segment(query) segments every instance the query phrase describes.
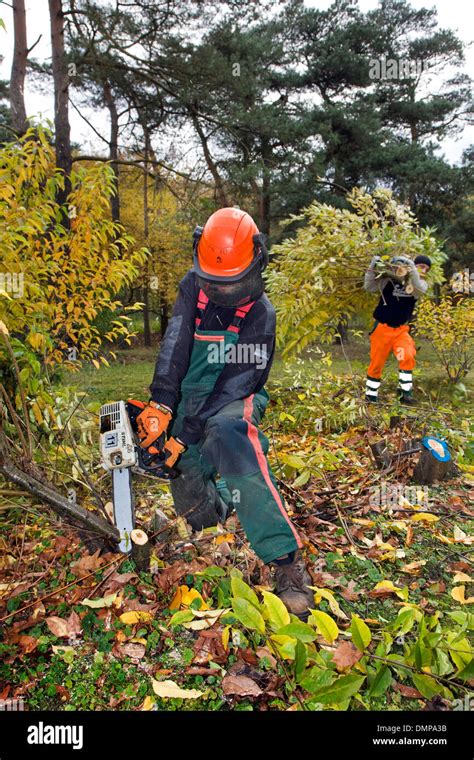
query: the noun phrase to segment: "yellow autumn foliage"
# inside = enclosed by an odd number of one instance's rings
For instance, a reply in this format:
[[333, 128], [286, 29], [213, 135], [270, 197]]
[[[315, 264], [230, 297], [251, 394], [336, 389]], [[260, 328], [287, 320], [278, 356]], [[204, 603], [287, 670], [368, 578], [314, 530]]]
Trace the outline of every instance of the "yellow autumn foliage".
[[[120, 180], [121, 221], [134, 237], [136, 246], [145, 246], [151, 252], [146, 264], [141, 273], [136, 284], [142, 287], [147, 287], [150, 306], [154, 312], [165, 310], [168, 314], [176, 296], [179, 281], [192, 265], [192, 236], [193, 228], [184, 210], [184, 200], [178, 199], [168, 187], [162, 184], [157, 187], [155, 182], [149, 177], [147, 189], [148, 201], [148, 235], [145, 234], [144, 211], [143, 173], [138, 169], [126, 166], [121, 169]], [[181, 188], [177, 188], [177, 193], [181, 196], [185, 191]]]
[[[148, 254], [134, 245], [133, 238], [111, 220], [109, 206], [113, 185], [113, 175], [110, 166], [100, 162], [76, 166], [71, 175], [71, 191], [66, 209], [60, 207], [56, 198], [58, 189], [64, 185], [64, 179], [55, 166], [54, 150], [48, 133], [40, 128], [30, 131], [20, 140], [4, 145], [0, 152], [0, 237], [2, 241], [2, 270], [0, 280], [0, 319], [8, 331], [32, 349], [44, 365], [66, 364], [76, 368], [81, 361], [93, 359], [98, 353], [104, 338], [112, 340], [128, 335], [128, 316], [124, 314], [117, 296], [123, 286], [136, 280], [145, 263]], [[105, 337], [101, 333], [93, 321], [106, 310], [116, 314], [115, 323]], [[69, 225], [64, 224], [64, 218], [69, 218]]]

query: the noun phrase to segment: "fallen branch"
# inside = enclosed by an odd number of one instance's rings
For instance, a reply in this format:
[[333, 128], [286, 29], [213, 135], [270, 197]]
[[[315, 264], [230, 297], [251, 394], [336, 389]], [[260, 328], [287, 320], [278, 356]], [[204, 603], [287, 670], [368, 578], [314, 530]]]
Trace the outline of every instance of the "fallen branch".
[[20, 469], [7, 459], [0, 463], [0, 472], [6, 479], [23, 488], [35, 496], [46, 502], [60, 515], [74, 520], [104, 537], [117, 543], [121, 539], [117, 528], [78, 504], [70, 502], [67, 498], [46, 484]]

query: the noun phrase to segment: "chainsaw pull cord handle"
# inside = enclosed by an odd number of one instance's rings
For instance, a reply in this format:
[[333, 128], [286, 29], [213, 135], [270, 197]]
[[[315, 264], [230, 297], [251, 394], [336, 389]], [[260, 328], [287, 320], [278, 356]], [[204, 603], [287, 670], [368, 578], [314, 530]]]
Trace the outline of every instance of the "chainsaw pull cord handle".
[[139, 442], [142, 447], [147, 449], [151, 445], [155, 444], [166, 431], [172, 419], [172, 414], [169, 408], [155, 402], [151, 402], [136, 416], [135, 420]]
[[[159, 437], [154, 439], [149, 447], [138, 446], [138, 456], [139, 466], [145, 471], [151, 474], [156, 474], [160, 477], [165, 477], [173, 479], [179, 476], [180, 472], [177, 468], [169, 467], [165, 462], [166, 456], [164, 453], [164, 449], [166, 438], [166, 430]], [[126, 405], [127, 412], [138, 445], [139, 441], [138, 436], [138, 428], [137, 419], [147, 406], [155, 406], [156, 402], [147, 404], [141, 401], [133, 400], [127, 400]], [[171, 414], [171, 410], [166, 405], [156, 405], [161, 406]]]

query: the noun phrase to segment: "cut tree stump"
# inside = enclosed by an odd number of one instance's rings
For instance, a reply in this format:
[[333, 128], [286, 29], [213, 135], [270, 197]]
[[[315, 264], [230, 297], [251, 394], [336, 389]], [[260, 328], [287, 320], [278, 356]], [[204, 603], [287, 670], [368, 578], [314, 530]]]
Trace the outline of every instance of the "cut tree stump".
[[136, 567], [139, 571], [148, 572], [150, 565], [151, 545], [148, 539], [148, 535], [142, 529], [133, 529], [130, 535], [132, 547], [131, 555]]
[[161, 509], [157, 508], [151, 521], [149, 529], [152, 534], [157, 534], [152, 536], [152, 540], [157, 543], [163, 543], [170, 540], [173, 530], [173, 526], [170, 521]]
[[390, 464], [391, 458], [390, 452], [388, 450], [387, 445], [385, 440], [382, 440], [370, 445], [370, 448], [376, 464], [379, 469], [382, 469], [386, 467]]
[[437, 459], [429, 449], [423, 448], [420, 457], [413, 474], [413, 479], [416, 483], [424, 485], [442, 481], [454, 477], [458, 474], [458, 469], [452, 460], [444, 461]]
[[412, 439], [406, 440], [402, 442], [402, 452], [405, 453], [409, 451], [412, 452], [421, 451], [423, 447], [420, 438], [414, 438]]
[[432, 435], [427, 435], [422, 440], [423, 448], [418, 462], [413, 474], [413, 480], [418, 483], [423, 484], [430, 484], [452, 478], [459, 474], [459, 470], [453, 461], [448, 447], [445, 441]]

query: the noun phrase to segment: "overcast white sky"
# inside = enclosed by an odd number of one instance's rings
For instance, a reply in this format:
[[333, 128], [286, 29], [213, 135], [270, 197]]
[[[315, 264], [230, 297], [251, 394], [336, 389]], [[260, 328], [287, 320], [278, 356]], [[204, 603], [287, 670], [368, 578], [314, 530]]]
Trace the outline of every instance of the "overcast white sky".
[[[437, 0], [433, 3], [428, 0], [411, 0], [411, 5], [417, 8], [433, 6], [437, 8], [440, 27], [453, 29], [462, 40], [471, 45], [466, 51], [466, 72], [474, 77], [474, 47], [472, 43], [474, 24], [474, 3], [469, 0]], [[32, 45], [41, 34], [42, 36], [32, 55], [40, 61], [51, 57], [48, 0], [26, 0], [27, 18], [28, 46]], [[25, 94], [27, 114], [31, 116], [53, 119], [53, 99], [51, 90], [38, 91], [37, 86], [27, 81]], [[70, 111], [71, 133], [72, 140], [80, 144], [85, 152], [103, 151], [104, 145], [72, 107]], [[0, 28], [0, 53], [6, 57], [0, 67], [0, 78], [8, 80], [10, 75], [11, 59], [13, 46], [12, 13], [11, 8], [0, 2], [0, 16], [5, 22], [7, 29], [6, 33]], [[458, 162], [464, 149], [474, 142], [474, 127], [466, 127], [458, 138], [446, 140], [442, 145], [442, 151], [449, 162]], [[106, 110], [81, 108], [86, 117], [101, 134], [108, 135], [108, 122]], [[328, 8], [332, 0], [307, 0], [306, 5], [322, 9]], [[377, 0], [359, 0], [359, 6], [363, 12], [377, 7]]]

